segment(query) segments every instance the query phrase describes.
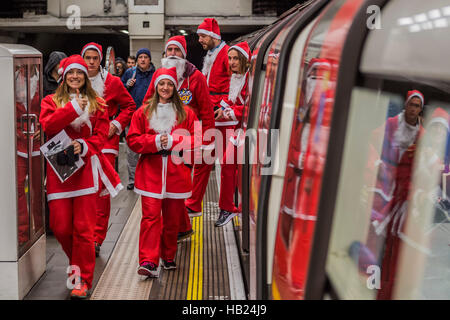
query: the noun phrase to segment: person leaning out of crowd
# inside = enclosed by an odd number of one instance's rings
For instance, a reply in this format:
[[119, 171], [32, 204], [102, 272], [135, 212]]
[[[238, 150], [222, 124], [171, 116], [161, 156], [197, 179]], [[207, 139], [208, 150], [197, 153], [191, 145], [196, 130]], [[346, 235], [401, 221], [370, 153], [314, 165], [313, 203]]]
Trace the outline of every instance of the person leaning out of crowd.
[[116, 76], [121, 78], [125, 72], [128, 68], [126, 63], [122, 58], [118, 57], [115, 62], [115, 69], [116, 73], [115, 74]]
[[81, 55], [74, 55], [61, 61], [62, 81], [54, 94], [46, 96], [42, 101], [41, 106], [40, 120], [42, 128], [49, 140], [64, 130], [71, 140], [74, 157], [81, 157], [84, 163], [79, 169], [63, 182], [59, 178], [51, 166], [47, 164], [47, 195], [49, 203], [50, 217], [50, 227], [69, 260], [69, 264], [80, 269], [81, 273], [80, 278], [76, 275], [75, 286], [71, 293], [71, 298], [87, 298], [92, 284], [95, 265], [94, 230], [96, 223], [96, 204], [100, 181], [109, 188], [105, 190], [114, 196], [121, 187], [119, 176], [101, 153], [101, 149], [107, 138], [109, 123], [106, 107], [105, 100], [97, 96], [91, 85], [88, 75], [88, 68]]
[[129, 57], [128, 55], [127, 62], [127, 67], [128, 69], [133, 67], [136, 66], [136, 57], [131, 55]]
[[137, 164], [136, 173], [135, 192], [141, 195], [142, 203], [142, 214], [139, 243], [139, 263], [138, 274], [153, 277], [158, 276], [158, 266], [161, 257], [164, 269], [175, 269], [176, 265], [174, 260], [177, 248], [177, 235], [180, 221], [185, 209], [184, 200], [190, 196], [192, 188], [191, 171], [184, 163], [184, 159], [180, 158], [183, 150], [192, 150], [194, 142], [194, 123], [197, 119], [194, 112], [188, 107], [183, 105], [177, 91], [177, 74], [175, 68], [168, 69], [162, 67], [156, 71], [151, 85], [155, 87], [155, 93], [149, 101], [145, 101], [143, 107], [138, 109], [133, 116], [127, 139], [130, 149], [141, 155]]
[[47, 64], [44, 69], [43, 86], [43, 91], [44, 97], [55, 92], [58, 86], [58, 80], [60, 77], [59, 70], [59, 66], [62, 59], [67, 58], [67, 56], [64, 52], [54, 51], [50, 54]]

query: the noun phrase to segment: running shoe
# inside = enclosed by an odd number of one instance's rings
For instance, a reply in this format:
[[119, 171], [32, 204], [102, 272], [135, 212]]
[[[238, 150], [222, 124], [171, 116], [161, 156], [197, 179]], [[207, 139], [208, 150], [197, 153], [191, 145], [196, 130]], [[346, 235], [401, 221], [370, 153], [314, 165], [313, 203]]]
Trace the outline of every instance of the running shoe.
[[172, 260], [162, 260], [162, 264], [165, 270], [169, 270], [176, 269], [176, 263]]
[[179, 243], [186, 239], [191, 237], [194, 233], [194, 230], [192, 229], [188, 230], [190, 231], [183, 232], [179, 232], [177, 236], [177, 243]]
[[87, 284], [84, 280], [81, 280], [74, 288], [71, 292], [70, 297], [72, 299], [84, 299], [88, 298], [90, 294]]
[[141, 264], [138, 269], [138, 274], [143, 276], [154, 277], [158, 277], [158, 268], [155, 264], [150, 262], [151, 263], [146, 262], [146, 263]]
[[236, 216], [236, 213], [230, 212], [225, 210], [221, 210], [220, 213], [219, 217], [215, 223], [216, 228], [217, 227], [221, 227], [225, 225], [230, 221]]
[[186, 207], [186, 208], [188, 212], [188, 214], [190, 218], [202, 216], [202, 212], [201, 211], [199, 212], [193, 210], [188, 207]]

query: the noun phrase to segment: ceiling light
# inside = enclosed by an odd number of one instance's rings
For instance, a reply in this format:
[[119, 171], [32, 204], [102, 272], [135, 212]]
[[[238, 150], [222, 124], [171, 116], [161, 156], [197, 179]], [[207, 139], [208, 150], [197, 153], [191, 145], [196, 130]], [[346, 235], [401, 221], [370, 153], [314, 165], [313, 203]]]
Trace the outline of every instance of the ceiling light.
[[423, 14], [419, 14], [414, 16], [414, 20], [418, 23], [421, 23], [427, 21], [428, 19], [426, 15], [427, 14], [421, 13]]

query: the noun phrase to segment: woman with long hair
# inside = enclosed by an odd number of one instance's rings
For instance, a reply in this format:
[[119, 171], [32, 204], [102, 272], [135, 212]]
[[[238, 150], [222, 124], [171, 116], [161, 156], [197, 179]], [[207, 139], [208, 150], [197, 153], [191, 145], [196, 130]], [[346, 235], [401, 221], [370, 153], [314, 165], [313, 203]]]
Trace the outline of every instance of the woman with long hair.
[[[233, 121], [237, 122], [233, 129], [240, 128], [245, 101], [247, 94], [248, 77], [249, 61], [251, 53], [247, 42], [242, 42], [232, 46], [228, 50], [228, 58], [231, 75], [230, 82], [228, 99], [223, 99], [220, 103], [223, 113], [223, 118], [227, 121]], [[236, 215], [239, 210], [235, 207], [233, 199], [236, 186], [237, 164], [237, 155], [238, 137], [232, 137], [224, 146], [225, 150], [221, 170], [221, 183], [219, 201], [220, 214], [215, 224], [217, 228], [225, 225]]]
[[194, 112], [182, 103], [177, 91], [177, 76], [175, 68], [168, 69], [160, 68], [154, 73], [151, 85], [155, 88], [155, 92], [151, 98], [143, 103], [143, 107], [138, 109], [134, 114], [127, 137], [127, 142], [130, 149], [141, 155], [136, 168], [135, 192], [141, 195], [142, 203], [142, 216], [139, 243], [139, 263], [138, 274], [153, 277], [158, 277], [158, 267], [160, 258], [165, 269], [175, 269], [176, 265], [174, 261], [177, 247], [177, 237], [179, 222], [185, 210], [184, 200], [190, 197], [192, 188], [190, 169], [184, 164], [187, 153], [182, 151], [191, 150], [194, 142], [194, 123], [197, 119]]
[[[56, 238], [61, 245], [69, 260], [70, 268], [70, 280], [75, 280], [75, 286], [71, 293], [71, 298], [87, 298], [91, 287], [95, 265], [94, 238], [94, 229], [96, 222], [96, 198], [102, 181], [108, 191], [114, 197], [122, 187], [118, 175], [101, 153], [101, 149], [106, 140], [109, 124], [105, 101], [97, 96], [91, 85], [88, 76], [88, 67], [80, 55], [74, 55], [61, 61], [62, 81], [54, 94], [46, 96], [41, 103], [40, 123], [49, 140], [64, 131], [71, 140], [71, 145], [73, 152], [64, 150], [62, 156], [80, 157], [84, 164], [63, 182], [55, 172], [49, 162], [47, 168], [47, 195], [49, 203], [50, 219], [50, 227], [53, 231]], [[59, 160], [58, 165], [65, 165], [64, 161]]]

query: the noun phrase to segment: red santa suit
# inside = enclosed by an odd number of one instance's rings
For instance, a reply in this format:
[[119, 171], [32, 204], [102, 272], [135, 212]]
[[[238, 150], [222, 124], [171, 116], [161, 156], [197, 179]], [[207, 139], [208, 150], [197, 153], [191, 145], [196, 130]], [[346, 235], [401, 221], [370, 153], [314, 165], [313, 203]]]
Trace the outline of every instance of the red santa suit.
[[[202, 72], [205, 77], [209, 89], [210, 99], [213, 106], [220, 107], [220, 101], [227, 98], [230, 78], [228, 62], [228, 46], [223, 40], [218, 47], [209, 51], [205, 57]], [[212, 169], [213, 164], [208, 164], [204, 162], [200, 164], [195, 164], [194, 168], [193, 185], [193, 196], [186, 201], [186, 206], [195, 211], [200, 212], [203, 198], [209, 180], [209, 176]], [[215, 126], [222, 134], [222, 139], [216, 141], [216, 152], [215, 156], [222, 158], [226, 144], [225, 142], [227, 129], [232, 129], [238, 123], [235, 121], [224, 121], [223, 119], [215, 122]], [[203, 23], [199, 25], [197, 33], [206, 34], [216, 39], [221, 39], [219, 28], [216, 19], [206, 18]], [[208, 155], [212, 156], [211, 150], [215, 148], [212, 144], [203, 148]], [[217, 143], [222, 143], [218, 148]]]
[[[184, 36], [174, 36], [169, 39], [166, 44], [165, 48], [166, 52], [169, 45], [175, 45], [181, 50], [184, 60], [173, 57], [166, 58], [161, 61], [164, 68], [176, 67], [177, 70], [178, 84], [177, 90], [183, 103], [191, 108], [201, 122], [201, 132], [196, 127], [196, 136], [201, 138], [200, 141], [194, 142], [194, 149], [195, 151], [201, 147], [206, 148], [211, 144], [211, 141], [202, 142], [202, 135], [210, 129], [215, 129], [213, 109], [205, 76], [192, 64], [186, 60], [187, 50], [186, 42]], [[188, 214], [186, 209], [184, 217], [180, 223], [180, 232], [185, 232], [192, 229]], [[143, 101], [148, 101], [153, 95], [155, 91], [154, 81], [152, 81], [145, 96]], [[201, 153], [196, 152], [196, 158], [191, 157], [190, 167], [194, 168], [194, 163], [201, 164]], [[195, 152], [192, 152], [193, 157]]]
[[[82, 110], [75, 99], [74, 95], [70, 96], [72, 100], [59, 109], [53, 99], [53, 94], [42, 99], [40, 119], [43, 130], [50, 139], [64, 130], [71, 139], [79, 142], [83, 147], [81, 157], [85, 164], [64, 182], [60, 180], [49, 164], [47, 166], [47, 194], [50, 212], [50, 226], [69, 259], [70, 265], [80, 266], [81, 272], [81, 278], [91, 287], [95, 264], [94, 239], [96, 197], [102, 182], [114, 197], [122, 187], [118, 175], [100, 151], [107, 137], [109, 123], [106, 110], [97, 109], [93, 114], [88, 113], [89, 106]], [[64, 61], [64, 74], [73, 67], [83, 70], [87, 77], [87, 67], [80, 56], [73, 56]], [[101, 108], [106, 108], [102, 99], [97, 98], [97, 102]]]
[[[231, 212], [238, 212], [237, 208], [235, 208], [233, 196], [236, 187], [237, 165], [237, 148], [240, 138], [234, 135], [226, 140], [226, 147], [223, 160], [223, 164], [221, 166], [221, 183], [219, 201], [219, 208]], [[229, 93], [227, 99], [222, 99], [220, 104], [224, 109], [224, 113], [231, 121], [236, 122], [233, 129], [240, 127], [246, 98], [247, 96], [248, 76], [248, 72], [242, 75], [240, 74], [232, 74], [230, 82]], [[233, 49], [237, 50], [246, 57], [248, 62], [250, 55], [250, 50], [248, 45], [245, 41], [229, 48], [229, 50]]]
[[[113, 167], [115, 166], [115, 160], [119, 153], [119, 145], [120, 135], [125, 128], [130, 122], [133, 112], [137, 109], [134, 100], [124, 86], [119, 77], [113, 76], [106, 70], [102, 70], [94, 77], [90, 78], [92, 86], [99, 96], [105, 99], [107, 106], [107, 111], [110, 122], [118, 129], [116, 134], [106, 140], [101, 150], [105, 155], [108, 160]], [[100, 193], [98, 198], [97, 209], [97, 222], [95, 230], [95, 242], [101, 246], [106, 236], [111, 207], [110, 194]], [[94, 43], [89, 43], [82, 48], [82, 57], [87, 50], [96, 50], [99, 54], [101, 60], [102, 58], [102, 49], [101, 45]], [[116, 117], [115, 116], [120, 109], [120, 114]]]
[[[160, 256], [163, 260], [169, 261], [173, 260], [176, 252], [179, 223], [184, 212], [184, 199], [191, 197], [192, 184], [190, 170], [177, 155], [180, 151], [192, 149], [194, 142], [194, 123], [197, 119], [194, 112], [189, 108], [185, 106], [186, 118], [182, 123], [178, 123], [174, 106], [170, 103], [167, 104], [158, 104], [157, 110], [152, 114], [150, 120], [146, 114], [147, 104], [137, 110], [133, 117], [127, 137], [127, 143], [132, 151], [141, 154], [136, 169], [135, 192], [142, 196], [142, 215], [139, 245], [139, 261], [141, 265], [147, 262], [158, 265]], [[170, 69], [160, 68], [155, 73], [154, 87], [156, 88], [158, 83], [161, 79], [168, 79], [177, 85], [175, 68]], [[167, 147], [163, 148], [161, 144], [161, 134], [167, 134], [169, 139]]]

